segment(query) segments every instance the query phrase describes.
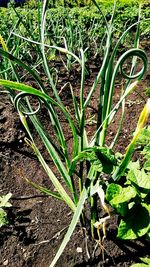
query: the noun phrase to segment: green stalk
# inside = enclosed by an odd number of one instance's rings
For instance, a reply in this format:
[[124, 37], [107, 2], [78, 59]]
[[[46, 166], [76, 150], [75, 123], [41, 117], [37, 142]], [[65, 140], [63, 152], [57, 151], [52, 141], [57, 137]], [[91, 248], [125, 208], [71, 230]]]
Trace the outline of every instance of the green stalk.
[[89, 147], [92, 147], [94, 143], [96, 135], [97, 135], [97, 132], [101, 130], [104, 124], [107, 119], [110, 121], [112, 121], [116, 113], [120, 107], [122, 103], [127, 96], [128, 95], [134, 90], [138, 82], [137, 80], [135, 81], [127, 87], [124, 93], [121, 97], [117, 104], [114, 107], [108, 115], [103, 122], [99, 127], [93, 136], [90, 142]]
[[[95, 239], [97, 238], [95, 229], [94, 225], [98, 218], [97, 202], [97, 195], [95, 194], [91, 196], [90, 197], [90, 205], [91, 217], [90, 221], [91, 233], [92, 238]], [[95, 169], [94, 171], [92, 164], [91, 166], [88, 173], [88, 177], [90, 177], [91, 182], [91, 186], [92, 186], [97, 177], [97, 173], [95, 173]]]
[[49, 68], [46, 57], [45, 53], [44, 38], [45, 40], [44, 36], [45, 28], [46, 18], [46, 14], [48, 2], [48, 0], [44, 0], [43, 2], [43, 6], [41, 20], [41, 48], [43, 60], [45, 71], [49, 80], [51, 87], [58, 102], [61, 103], [61, 100], [56, 89], [55, 85], [53, 81], [53, 79], [50, 73]]
[[[52, 123], [52, 124], [54, 128], [58, 139], [61, 143], [62, 148], [65, 155], [66, 163], [68, 166], [69, 168], [70, 162], [68, 156], [68, 152], [67, 152], [65, 139], [57, 116], [52, 105], [48, 105], [49, 109], [50, 113], [49, 113]], [[24, 69], [26, 69], [35, 79], [38, 83], [40, 87], [41, 91], [46, 93], [45, 87], [44, 86], [40, 78], [37, 73], [25, 64], [20, 60], [13, 56], [7, 52], [0, 49], [0, 51], [3, 56], [16, 63]], [[14, 94], [13, 96], [15, 96]]]
[[20, 118], [31, 140], [32, 141], [28, 140], [28, 144], [31, 146], [35, 153], [39, 161], [43, 167], [48, 176], [56, 189], [60, 195], [70, 208], [75, 212], [76, 208], [75, 204], [73, 202], [60, 183], [54, 174], [45, 161], [40, 152], [36, 146], [33, 139], [32, 135], [29, 128], [25, 117], [22, 112], [18, 110]]
[[[84, 91], [85, 73], [85, 59], [83, 50], [81, 48], [81, 58], [82, 66], [81, 79], [80, 96], [80, 138], [79, 136], [80, 144], [80, 152], [83, 151], [85, 142], [84, 143], [85, 132], [85, 128], [84, 130], [85, 124], [85, 118], [84, 101]], [[83, 162], [80, 162], [79, 177], [80, 175], [79, 182], [79, 188], [80, 196], [83, 190], [83, 168], [84, 166]], [[85, 225], [85, 220], [84, 215], [82, 212], [80, 219], [83, 226]]]
[[[124, 53], [119, 59], [116, 65], [112, 74], [111, 73], [112, 77], [109, 92], [108, 100], [107, 105], [106, 113], [103, 119], [105, 121], [101, 132], [101, 145], [103, 146], [105, 140], [107, 128], [108, 128], [109, 120], [109, 115], [111, 111], [112, 101], [112, 96], [113, 98], [115, 79], [119, 68], [121, 68], [121, 71], [124, 78], [131, 79], [137, 79], [138, 81], [141, 80], [144, 74], [147, 67], [147, 57], [144, 51], [141, 50], [136, 48], [133, 48]], [[123, 69], [123, 65], [126, 59], [131, 56], [138, 56], [143, 62], [143, 67], [140, 72], [134, 75], [128, 75], [124, 73]], [[109, 69], [109, 73], [111, 70], [112, 69]]]
[[91, 235], [93, 239], [96, 239], [96, 233], [94, 225], [98, 218], [97, 209], [97, 196], [95, 193], [95, 195], [90, 197], [90, 201], [91, 217], [91, 223], [90, 221], [91, 225]]
[[113, 140], [113, 141], [109, 147], [110, 149], [114, 149], [113, 148], [115, 145], [117, 141], [119, 135], [122, 128], [123, 122], [125, 115], [125, 99], [124, 99], [121, 104], [122, 106], [122, 111], [120, 120], [118, 130], [117, 128], [117, 132]]
[[[76, 155], [78, 150], [78, 142], [77, 137], [76, 130], [68, 112], [64, 109], [65, 108], [57, 103], [57, 102], [47, 95], [30, 86], [25, 85], [14, 82], [7, 81], [3, 80], [0, 80], [0, 84], [1, 84], [6, 87], [11, 88], [15, 90], [19, 90], [24, 92], [23, 96], [21, 93], [21, 97], [24, 97], [28, 95], [34, 95], [40, 98], [47, 103], [58, 106], [62, 111], [64, 114], [69, 123], [72, 130], [74, 141], [74, 155]], [[60, 160], [56, 152], [50, 143], [46, 135], [41, 128], [40, 128], [38, 123], [36, 123], [36, 129], [40, 135], [50, 154], [53, 158], [55, 163], [56, 163], [56, 167], [58, 167], [65, 180], [66, 176], [69, 182], [70, 178], [66, 170]], [[16, 103], [20, 96], [18, 94], [16, 98]], [[58, 161], [59, 159], [59, 163]]]
[[[105, 59], [102, 70], [101, 75], [101, 83], [100, 94], [98, 108], [98, 117], [97, 124], [97, 128], [98, 130], [101, 124], [102, 124], [104, 115], [103, 114], [106, 109], [107, 101], [106, 101], [108, 97], [108, 89], [106, 90], [106, 84], [109, 80], [106, 79], [107, 67], [108, 69], [109, 54], [111, 43], [112, 31], [111, 33], [112, 28], [111, 27], [108, 33], [107, 31], [107, 39], [106, 46]], [[98, 131], [96, 137], [96, 145], [100, 145], [101, 146], [103, 145], [100, 138], [100, 131]], [[109, 88], [108, 86], [107, 87], [108, 88]]]
[[[119, 135], [122, 128], [123, 121], [125, 116], [125, 100], [123, 100], [122, 105], [122, 113], [118, 129], [117, 128], [117, 132], [111, 145], [110, 147], [112, 150], [114, 146], [117, 141]], [[139, 10], [138, 21], [137, 28], [134, 41], [134, 48], [138, 48], [139, 46], [140, 27], [141, 8], [141, 3], [139, 6]], [[137, 57], [133, 57], [132, 62], [131, 70], [130, 72], [130, 76], [133, 75], [134, 75], [135, 67], [136, 67]], [[128, 79], [127, 83], [126, 83], [124, 91], [125, 90], [126, 90], [129, 85], [130, 85], [131, 81], [131, 79]]]

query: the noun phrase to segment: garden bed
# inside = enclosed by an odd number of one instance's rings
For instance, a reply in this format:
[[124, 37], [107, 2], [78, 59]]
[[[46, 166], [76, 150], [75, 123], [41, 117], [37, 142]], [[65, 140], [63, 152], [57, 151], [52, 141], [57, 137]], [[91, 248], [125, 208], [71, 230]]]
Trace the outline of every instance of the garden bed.
[[[24, 179], [27, 178], [48, 188], [51, 188], [51, 184], [46, 175], [43, 171], [36, 157], [24, 141], [26, 134], [17, 114], [8, 97], [1, 93], [0, 110], [0, 177], [1, 181], [0, 188], [0, 193], [5, 194], [9, 192], [13, 194], [11, 200], [12, 208], [8, 209], [8, 216], [10, 223], [9, 225], [1, 228], [0, 237], [0, 266], [17, 267], [47, 267], [54, 257], [63, 238], [67, 228], [70, 223], [72, 218], [72, 214], [67, 206], [63, 203], [49, 196], [43, 195], [28, 185]], [[134, 262], [138, 262], [140, 257], [149, 256], [150, 246], [142, 237], [139, 241], [122, 241], [116, 238], [118, 216], [114, 216], [108, 221], [107, 228], [107, 237], [104, 243], [104, 247], [98, 247], [94, 254], [95, 244], [88, 235], [84, 236], [84, 232], [78, 223], [72, 237], [56, 266], [61, 267], [93, 266], [128, 267]], [[136, 126], [139, 115], [146, 101], [146, 96], [143, 91], [150, 83], [149, 67], [145, 77], [139, 84], [137, 89], [127, 98], [126, 105], [126, 118], [117, 144], [116, 151], [123, 153], [132, 137], [131, 133], [133, 132]], [[76, 74], [72, 73], [66, 77], [62, 76], [63, 84], [70, 79], [77, 97], [79, 93], [79, 83]], [[95, 75], [96, 69], [94, 62], [90, 68], [90, 75], [86, 80], [85, 96], [89, 88]], [[109, 144], [116, 131], [119, 119], [119, 113], [111, 125], [107, 141]], [[71, 96], [69, 90], [61, 92], [64, 103], [69, 108], [71, 108], [70, 103]], [[96, 106], [97, 94], [92, 97], [90, 112], [96, 114]], [[120, 81], [116, 87], [114, 99], [118, 100], [120, 91]], [[94, 124], [89, 124], [88, 133], [92, 132]], [[146, 49], [150, 62], [150, 51], [147, 45]], [[66, 137], [68, 134], [68, 145], [71, 140], [66, 128]], [[135, 161], [139, 155], [136, 151], [134, 155]], [[44, 149], [39, 142], [40, 149], [45, 154]], [[46, 163], [51, 164], [48, 158]], [[63, 124], [64, 129], [66, 126], [65, 121]], [[32, 81], [27, 81], [32, 85]], [[46, 114], [45, 116], [45, 125], [46, 123]]]

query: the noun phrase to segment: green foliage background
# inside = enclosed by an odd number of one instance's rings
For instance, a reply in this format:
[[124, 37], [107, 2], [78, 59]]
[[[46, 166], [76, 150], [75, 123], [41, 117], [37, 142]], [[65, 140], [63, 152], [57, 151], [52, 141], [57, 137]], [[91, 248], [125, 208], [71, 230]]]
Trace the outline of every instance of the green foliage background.
[[[92, 0], [52, 0], [50, 1], [49, 2], [49, 7], [63, 6], [74, 7], [79, 7], [88, 6], [93, 4]], [[130, 5], [135, 4], [139, 4], [140, 2], [145, 4], [149, 4], [150, 2], [150, 0], [117, 0], [117, 4], [126, 4]], [[114, 0], [97, 0], [96, 2], [99, 4], [109, 5], [114, 3]], [[37, 6], [37, 1], [35, 0], [28, 0], [27, 5], [32, 8]]]

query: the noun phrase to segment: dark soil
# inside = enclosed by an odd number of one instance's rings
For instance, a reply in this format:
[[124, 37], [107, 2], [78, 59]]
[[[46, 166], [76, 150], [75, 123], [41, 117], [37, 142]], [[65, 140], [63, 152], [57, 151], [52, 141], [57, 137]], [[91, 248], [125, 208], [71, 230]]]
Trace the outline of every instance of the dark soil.
[[[57, 251], [60, 245], [72, 217], [72, 214], [67, 206], [59, 201], [41, 194], [26, 183], [22, 177], [23, 176], [31, 179], [46, 187], [51, 188], [51, 184], [32, 151], [27, 146], [24, 141], [25, 133], [17, 114], [7, 96], [1, 93], [0, 96], [0, 194], [5, 194], [11, 192], [13, 195], [11, 200], [12, 208], [8, 209], [8, 216], [10, 224], [0, 229], [0, 266], [17, 267], [48, 267]], [[93, 257], [94, 249], [96, 244], [88, 236], [87, 243], [80, 226], [78, 225], [71, 239], [57, 264], [58, 267], [71, 267], [106, 266], [128, 267], [134, 262], [138, 262], [139, 258], [150, 254], [150, 244], [143, 240], [135, 241], [121, 241], [116, 238], [117, 224], [118, 217], [114, 216], [109, 222], [107, 228], [107, 237], [104, 243], [104, 249], [98, 248]], [[143, 92], [150, 82], [149, 70], [147, 74], [136, 90], [128, 98], [126, 104], [126, 115], [124, 125], [117, 144], [115, 150], [123, 153], [129, 142], [136, 125], [139, 115], [146, 101], [146, 97]], [[117, 126], [120, 118], [119, 113], [110, 128], [107, 140], [109, 144], [116, 131]], [[87, 78], [86, 92], [91, 84], [95, 72], [97, 71], [95, 65], [91, 67], [91, 76]], [[68, 77], [71, 81], [76, 92], [79, 92], [79, 86], [78, 79], [73, 75]], [[71, 96], [63, 91], [62, 96], [66, 105], [70, 106]], [[96, 94], [90, 103], [93, 114], [96, 114]], [[115, 102], [119, 97], [119, 92], [120, 84], [116, 85]], [[92, 133], [94, 125], [89, 125], [89, 135]], [[68, 79], [62, 74], [62, 83]], [[69, 135], [66, 128], [66, 133], [69, 141]], [[87, 247], [88, 247], [90, 258], [88, 258]], [[135, 153], [135, 161], [138, 155]], [[47, 163], [51, 164], [49, 159]]]

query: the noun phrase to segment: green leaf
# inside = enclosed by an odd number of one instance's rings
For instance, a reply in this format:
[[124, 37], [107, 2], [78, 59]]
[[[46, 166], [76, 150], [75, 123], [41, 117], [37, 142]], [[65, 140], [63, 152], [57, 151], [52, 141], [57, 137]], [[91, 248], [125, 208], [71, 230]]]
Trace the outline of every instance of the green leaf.
[[145, 204], [140, 204], [142, 205], [134, 205], [128, 213], [126, 217], [123, 221], [122, 219], [119, 225], [117, 237], [121, 239], [127, 239], [127, 240], [131, 239], [135, 239], [144, 235], [149, 231], [150, 225], [150, 204], [149, 206]]
[[121, 189], [123, 190], [111, 200], [111, 204], [114, 205], [120, 204], [125, 202], [129, 202], [130, 200], [136, 196], [136, 191], [133, 187], [129, 186]]
[[4, 226], [4, 225], [8, 224], [7, 215], [7, 214], [1, 207], [0, 209], [0, 227]]
[[32, 147], [35, 153], [48, 176], [56, 189], [57, 190], [59, 194], [71, 209], [74, 211], [76, 210], [76, 206], [74, 202], [72, 200], [69, 195], [65, 190], [64, 188], [59, 181], [53, 172], [45, 161], [37, 147], [36, 147], [34, 143], [31, 142], [30, 144]]
[[115, 184], [111, 184], [107, 189], [106, 195], [106, 199], [108, 200], [110, 204], [117, 212], [123, 216], [127, 213], [128, 207], [127, 203], [122, 203], [115, 205], [112, 204], [113, 198], [114, 198], [119, 195], [119, 193], [123, 192], [122, 191], [122, 187], [119, 185]]
[[106, 192], [106, 197], [107, 201], [109, 201], [110, 202], [115, 196], [120, 194], [122, 190], [122, 187], [119, 185], [114, 183], [110, 183], [112, 184], [108, 185]]
[[35, 79], [38, 83], [43, 92], [45, 92], [46, 91], [44, 86], [38, 74], [27, 65], [24, 63], [18, 58], [17, 58], [13, 55], [1, 49], [0, 50], [0, 54], [12, 61], [16, 63], [21, 67], [29, 72]]
[[127, 212], [128, 206], [128, 202], [137, 195], [135, 189], [130, 186], [123, 188], [119, 185], [118, 184], [114, 184], [112, 183], [107, 187], [106, 194], [106, 198], [110, 203], [111, 206], [116, 209], [118, 213], [120, 213], [123, 217]]
[[145, 162], [144, 165], [144, 169], [148, 171], [150, 171], [150, 126], [146, 127], [148, 128], [143, 129], [143, 130], [138, 140], [138, 144], [142, 145], [143, 147], [144, 145], [144, 148], [141, 153], [143, 155], [144, 155]]
[[137, 263], [130, 266], [131, 267], [147, 267], [150, 266], [144, 263]]
[[137, 169], [133, 169], [135, 170], [130, 170], [127, 176], [127, 180], [128, 179], [134, 184], [143, 189], [148, 189], [149, 192], [150, 190], [150, 173], [146, 173], [144, 169], [139, 170]]
[[128, 202], [133, 198], [136, 196], [136, 190], [130, 186], [124, 188], [123, 189], [120, 185], [112, 183], [113, 184], [110, 184], [107, 188], [106, 194], [106, 198], [112, 205], [116, 205], [121, 203]]
[[140, 258], [140, 260], [149, 265], [150, 265], [150, 258], [144, 257], [146, 258]]
[[150, 126], [148, 126], [148, 127], [143, 129], [141, 134], [140, 135], [138, 139], [138, 144], [144, 145], [144, 147], [147, 143], [149, 146], [150, 140]]
[[130, 266], [131, 267], [150, 267], [150, 258], [145, 258], [147, 257], [144, 258], [140, 258], [140, 260], [144, 263], [137, 263]]
[[136, 170], [140, 170], [140, 163], [138, 159], [136, 162], [134, 162], [130, 161], [128, 165], [128, 169], [131, 170], [133, 170], [133, 172], [136, 168]]
[[64, 200], [63, 199], [60, 195], [59, 193], [53, 192], [46, 188], [37, 184], [38, 183], [35, 183], [30, 180], [26, 178], [24, 179], [32, 186], [37, 189], [41, 192], [45, 194], [56, 198], [60, 200]]
[[103, 148], [97, 148], [97, 150], [95, 152], [98, 159], [101, 163], [103, 167], [103, 172], [109, 174], [113, 171], [113, 166], [116, 165], [116, 160], [113, 153], [112, 153], [110, 149], [105, 148], [101, 149]]
[[8, 200], [11, 198], [12, 194], [10, 193], [6, 194], [5, 196], [1, 196], [0, 199], [0, 207], [11, 207], [12, 206], [10, 202], [9, 204]]
[[100, 172], [102, 172], [103, 168], [101, 161], [100, 162], [96, 155], [94, 151], [89, 151], [91, 152], [85, 151], [83, 151], [79, 153], [77, 157], [74, 158], [72, 162], [71, 168], [72, 172], [73, 170], [74, 163], [77, 163], [77, 161], [89, 161], [92, 166], [93, 171]]
[[95, 153], [93, 151], [89, 151], [87, 150], [89, 149], [85, 150], [79, 153], [72, 161], [74, 163], [75, 162], [76, 163], [78, 161], [84, 161], [85, 160], [90, 161], [90, 162], [95, 160], [96, 158]]
[[74, 230], [78, 222], [80, 215], [81, 215], [84, 204], [87, 197], [87, 190], [84, 186], [84, 188], [81, 195], [79, 200], [78, 205], [75, 212], [72, 220], [69, 227], [67, 232], [65, 236], [57, 253], [49, 267], [54, 267], [59, 258], [63, 252], [66, 246], [69, 241]]
[[95, 147], [97, 146], [90, 148], [86, 148], [85, 150], [81, 152], [72, 160], [73, 167], [75, 162], [76, 164], [78, 161], [82, 161], [86, 160], [90, 162], [92, 166], [94, 171], [101, 172], [108, 173], [108, 174], [112, 172], [114, 164], [115, 166], [116, 164], [116, 160], [114, 155], [111, 151], [111, 150], [104, 147]]
[[144, 164], [144, 168], [145, 170], [150, 171], [150, 160], [146, 161]]

